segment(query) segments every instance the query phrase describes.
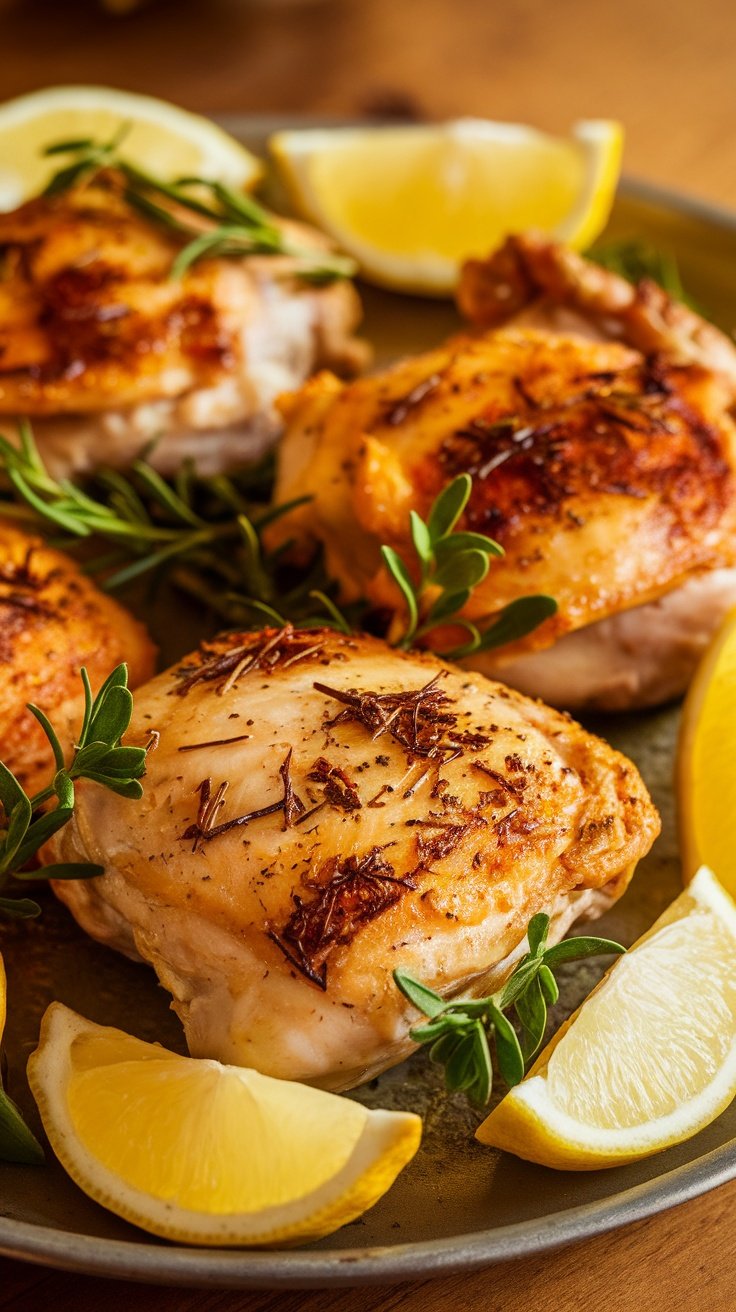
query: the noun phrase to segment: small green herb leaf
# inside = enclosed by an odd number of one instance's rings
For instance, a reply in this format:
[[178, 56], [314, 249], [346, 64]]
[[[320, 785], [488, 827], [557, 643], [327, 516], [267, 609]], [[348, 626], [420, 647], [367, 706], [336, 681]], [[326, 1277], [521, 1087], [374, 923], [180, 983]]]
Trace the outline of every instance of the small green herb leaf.
[[452, 532], [467, 504], [472, 488], [472, 480], [468, 474], [461, 474], [451, 481], [437, 497], [430, 513], [428, 528], [432, 542], [436, 543]]
[[547, 1021], [547, 1007], [541, 984], [541, 967], [540, 971], [524, 993], [520, 995], [515, 1004], [516, 1012], [523, 1029], [522, 1048], [525, 1062], [529, 1062], [539, 1049], [544, 1037]]
[[[40, 878], [52, 880], [84, 880], [96, 877], [104, 874], [105, 866], [89, 863], [57, 863], [45, 866], [40, 870], [34, 873]], [[20, 874], [15, 877], [20, 878]]]
[[472, 550], [480, 551], [488, 555], [500, 558], [505, 554], [502, 547], [492, 539], [476, 532], [454, 532], [434, 543], [434, 556], [438, 565], [443, 564], [449, 557], [461, 552]]
[[557, 604], [552, 597], [544, 595], [533, 595], [515, 599], [505, 607], [498, 618], [483, 632], [482, 649], [486, 650], [507, 645], [526, 636], [557, 611]]
[[557, 1001], [559, 997], [559, 988], [556, 980], [551, 970], [544, 962], [540, 967], [539, 972], [539, 983], [543, 994], [546, 1000], [550, 1005], [554, 1005]]
[[544, 913], [537, 913], [530, 921], [527, 930], [527, 936], [529, 948], [529, 952], [533, 955], [538, 955], [540, 950], [544, 950], [546, 943], [550, 922], [550, 917]]
[[381, 549], [382, 559], [390, 575], [399, 588], [404, 598], [408, 614], [408, 626], [402, 645], [408, 645], [415, 632], [418, 621], [418, 607], [413, 584], [406, 566], [402, 559], [394, 549], [384, 545]]
[[406, 972], [398, 969], [393, 972], [394, 982], [407, 1000], [420, 1011], [427, 1016], [432, 1017], [437, 1015], [444, 1010], [447, 1005], [446, 1000], [425, 985], [415, 979]]
[[46, 1160], [41, 1146], [24, 1121], [18, 1108], [0, 1087], [0, 1160], [17, 1164], [40, 1165]]
[[472, 590], [486, 577], [489, 567], [489, 555], [476, 549], [470, 550], [457, 553], [449, 557], [444, 564], [438, 567], [433, 577], [434, 585], [457, 593], [464, 590]]
[[560, 943], [546, 950], [544, 956], [544, 963], [550, 968], [565, 962], [577, 960], [596, 955], [617, 955], [625, 953], [626, 949], [618, 943], [605, 939], [587, 936], [578, 936], [565, 939]]
[[25, 898], [8, 898], [0, 896], [0, 914], [12, 919], [22, 919], [37, 918], [41, 913], [41, 907], [33, 900]]
[[494, 1004], [490, 1008], [490, 1018], [494, 1026], [497, 1058], [500, 1072], [506, 1083], [511, 1087], [520, 1082], [524, 1074], [524, 1060], [518, 1038], [512, 1025], [508, 1019]]
[[432, 539], [427, 525], [415, 511], [410, 510], [410, 527], [413, 545], [423, 568], [429, 566], [432, 560]]

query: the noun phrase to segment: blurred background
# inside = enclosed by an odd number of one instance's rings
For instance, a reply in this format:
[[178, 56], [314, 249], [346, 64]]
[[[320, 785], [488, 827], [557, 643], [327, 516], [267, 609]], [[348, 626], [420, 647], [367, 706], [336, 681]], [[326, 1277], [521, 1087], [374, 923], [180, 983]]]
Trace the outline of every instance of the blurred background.
[[615, 4], [587, 0], [293, 0], [106, 0], [0, 0], [0, 99], [56, 83], [100, 83], [156, 94], [200, 111], [294, 112], [429, 118], [468, 114], [518, 120], [561, 131], [576, 117], [620, 117], [627, 129], [627, 171], [736, 205], [736, 152], [732, 149], [736, 104], [736, 5], [733, 0], [620, 0]]

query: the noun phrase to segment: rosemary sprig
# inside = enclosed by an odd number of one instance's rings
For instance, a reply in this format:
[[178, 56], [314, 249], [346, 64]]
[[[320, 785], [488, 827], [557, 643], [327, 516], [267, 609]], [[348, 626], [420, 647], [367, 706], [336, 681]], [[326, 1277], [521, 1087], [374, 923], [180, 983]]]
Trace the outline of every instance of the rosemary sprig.
[[457, 659], [515, 641], [532, 631], [557, 610], [556, 602], [550, 596], [535, 594], [516, 599], [487, 620], [482, 627], [461, 615], [475, 588], [487, 577], [492, 558], [504, 556], [503, 548], [492, 539], [480, 533], [455, 531], [471, 493], [472, 481], [468, 474], [461, 474], [449, 483], [437, 497], [425, 522], [413, 509], [410, 513], [410, 527], [416, 567], [413, 571], [393, 548], [384, 545], [381, 550], [384, 565], [402, 594], [406, 608], [406, 623], [394, 643], [405, 650], [439, 627], [451, 625], [462, 628], [468, 635], [467, 641], [442, 653], [447, 659]]
[[[0, 435], [0, 464], [21, 507], [5, 502], [2, 513], [30, 514], [77, 540], [100, 538], [113, 544], [115, 551], [96, 560], [95, 568], [107, 571], [103, 586], [115, 589], [144, 574], [169, 570], [175, 585], [197, 599], [227, 623], [240, 625], [293, 623], [300, 627], [331, 626], [346, 632], [374, 626], [370, 605], [362, 602], [340, 609], [335, 599], [338, 590], [318, 558], [307, 574], [297, 574], [284, 563], [285, 547], [269, 553], [260, 539], [265, 526], [309, 499], [304, 497], [276, 506], [267, 504], [272, 476], [265, 468], [202, 480], [186, 465], [170, 483], [144, 461], [135, 461], [129, 478], [117, 471], [104, 471], [98, 476], [100, 490], [82, 489], [68, 479], [54, 480], [43, 465], [28, 422], [19, 425], [18, 446]], [[533, 595], [516, 599], [480, 626], [459, 615], [477, 585], [486, 577], [490, 557], [504, 554], [500, 546], [482, 534], [456, 531], [472, 485], [469, 475], [460, 475], [436, 499], [426, 523], [411, 511], [411, 531], [416, 561], [408, 563], [392, 548], [384, 546], [382, 560], [406, 600], [408, 620], [389, 640], [404, 650], [442, 624], [456, 626], [468, 633], [468, 641], [443, 654], [453, 659], [514, 641], [532, 630], [557, 609], [551, 597]]]
[[[54, 758], [54, 770], [48, 785], [30, 797], [13, 773], [0, 761], [0, 890], [6, 889], [11, 878], [20, 883], [43, 880], [88, 878], [102, 873], [102, 866], [84, 863], [61, 863], [27, 870], [28, 863], [41, 847], [71, 819], [75, 803], [75, 781], [83, 778], [97, 783], [126, 798], [139, 799], [142, 795], [141, 778], [145, 771], [146, 749], [137, 747], [123, 746], [121, 740], [130, 723], [134, 701], [127, 685], [127, 666], [121, 663], [107, 678], [94, 698], [86, 669], [80, 670], [85, 700], [83, 719], [70, 764], [66, 766], [64, 751], [58, 735], [42, 710], [31, 703], [27, 707], [41, 726], [50, 744]], [[0, 896], [0, 914], [15, 918], [35, 917], [40, 914], [40, 906], [30, 898]], [[42, 809], [52, 800], [56, 804], [50, 809]]]
[[698, 306], [684, 289], [677, 259], [672, 250], [654, 245], [640, 239], [631, 238], [615, 241], [603, 242], [595, 245], [586, 252], [588, 258], [601, 266], [635, 284], [646, 278], [655, 282], [675, 300], [697, 310]]
[[[412, 1029], [409, 1034], [416, 1043], [428, 1046], [430, 1059], [444, 1067], [446, 1087], [450, 1090], [463, 1090], [474, 1105], [482, 1107], [489, 1101], [493, 1079], [492, 1040], [499, 1074], [510, 1088], [519, 1083], [543, 1041], [547, 1024], [547, 1006], [558, 1001], [559, 990], [553, 971], [560, 964], [594, 955], [621, 954], [626, 950], [618, 943], [597, 937], [574, 937], [547, 948], [550, 917], [540, 912], [530, 920], [527, 931], [528, 950], [499, 991], [484, 998], [448, 1001], [401, 969], [394, 971], [394, 981], [406, 999], [427, 1017], [427, 1022]], [[512, 1023], [508, 1013], [513, 1013], [516, 1024]]]
[[273, 471], [260, 466], [233, 477], [197, 478], [188, 464], [169, 483], [144, 461], [134, 461], [129, 477], [113, 469], [100, 472], [96, 486], [83, 489], [67, 479], [56, 480], [46, 471], [27, 421], [19, 425], [18, 446], [0, 435], [0, 465], [19, 503], [3, 502], [3, 514], [34, 518], [61, 531], [68, 542], [100, 539], [113, 545], [114, 551], [96, 557], [89, 568], [105, 572], [104, 587], [112, 591], [146, 574], [170, 573], [173, 583], [230, 624], [272, 623], [328, 624], [351, 628], [328, 594], [331, 586], [318, 562], [306, 576], [295, 579], [281, 565], [282, 551], [269, 553], [262, 547], [261, 534], [266, 525], [307, 499], [303, 497], [276, 507], [267, 504]]
[[357, 266], [353, 260], [329, 251], [311, 250], [294, 243], [266, 210], [250, 197], [217, 181], [194, 176], [166, 182], [120, 156], [119, 148], [129, 130], [129, 124], [122, 125], [108, 142], [81, 139], [58, 142], [46, 147], [43, 153], [47, 156], [67, 155], [70, 159], [52, 176], [43, 193], [48, 196], [59, 195], [75, 186], [88, 185], [104, 169], [115, 169], [123, 179], [125, 200], [147, 219], [181, 238], [184, 243], [171, 264], [170, 277], [178, 280], [197, 260], [208, 257], [241, 257], [257, 254], [290, 256], [296, 261], [294, 273], [300, 280], [319, 285], [354, 276]]

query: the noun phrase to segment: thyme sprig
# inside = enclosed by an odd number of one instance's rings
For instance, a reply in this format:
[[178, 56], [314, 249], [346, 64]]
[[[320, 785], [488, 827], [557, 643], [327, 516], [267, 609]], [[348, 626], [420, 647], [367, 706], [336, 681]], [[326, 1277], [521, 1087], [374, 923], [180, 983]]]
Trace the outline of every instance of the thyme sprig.
[[503, 548], [490, 537], [477, 532], [457, 531], [457, 525], [471, 495], [472, 480], [466, 472], [453, 479], [437, 497], [425, 522], [414, 509], [410, 513], [410, 528], [416, 568], [411, 569], [395, 549], [385, 545], [381, 548], [383, 564], [401, 592], [406, 608], [406, 622], [393, 643], [404, 650], [439, 627], [458, 626], [467, 633], [467, 641], [440, 653], [449, 659], [457, 659], [510, 643], [531, 632], [556, 611], [556, 603], [550, 596], [534, 594], [516, 599], [480, 625], [461, 615], [473, 591], [487, 577], [492, 559], [504, 556]]
[[296, 261], [294, 273], [300, 280], [319, 285], [354, 277], [357, 267], [352, 259], [332, 252], [306, 248], [294, 242], [268, 212], [251, 197], [218, 181], [197, 177], [187, 177], [168, 182], [158, 178], [124, 158], [118, 151], [129, 130], [129, 124], [122, 124], [108, 141], [100, 142], [90, 138], [63, 141], [47, 146], [43, 152], [46, 157], [65, 155], [70, 157], [48, 182], [43, 195], [58, 196], [75, 186], [88, 185], [105, 169], [115, 169], [124, 182], [123, 195], [128, 204], [149, 221], [180, 237], [184, 243], [172, 263], [170, 277], [178, 280], [197, 260], [208, 257], [242, 257], [257, 254], [289, 256]]
[[519, 1083], [543, 1041], [547, 1024], [547, 1007], [557, 1001], [560, 992], [553, 971], [560, 964], [596, 955], [621, 954], [626, 950], [617, 942], [595, 937], [574, 937], [547, 948], [550, 917], [541, 912], [530, 919], [527, 931], [528, 950], [500, 989], [487, 997], [457, 999], [449, 1002], [401, 968], [394, 971], [394, 981], [405, 998], [427, 1017], [427, 1022], [413, 1028], [409, 1034], [416, 1043], [428, 1046], [430, 1059], [444, 1067], [446, 1088], [452, 1091], [464, 1091], [473, 1104], [482, 1108], [489, 1101], [493, 1079], [492, 1039], [498, 1072], [510, 1088]]
[[[28, 863], [43, 845], [71, 819], [75, 804], [75, 780], [91, 780], [126, 798], [137, 799], [143, 795], [140, 779], [145, 772], [146, 750], [140, 747], [124, 746], [121, 741], [130, 724], [134, 700], [127, 685], [127, 667], [123, 662], [110, 674], [94, 698], [86, 669], [81, 670], [84, 699], [83, 719], [70, 763], [65, 764], [65, 753], [59, 737], [44, 712], [31, 703], [28, 709], [40, 725], [50, 744], [54, 759], [54, 770], [48, 785], [30, 797], [15, 775], [0, 761], [0, 890], [6, 889], [11, 878], [20, 883], [51, 879], [71, 879], [88, 878], [102, 873], [102, 866], [85, 863], [59, 863], [28, 870]], [[14, 918], [36, 917], [41, 908], [31, 898], [0, 896], [0, 913]]]

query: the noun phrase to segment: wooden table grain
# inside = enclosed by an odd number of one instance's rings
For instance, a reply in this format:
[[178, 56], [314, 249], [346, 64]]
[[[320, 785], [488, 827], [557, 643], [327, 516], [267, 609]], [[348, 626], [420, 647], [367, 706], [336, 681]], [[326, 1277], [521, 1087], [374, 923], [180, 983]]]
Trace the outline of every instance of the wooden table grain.
[[[0, 100], [51, 83], [104, 83], [157, 94], [204, 111], [420, 114], [435, 117], [468, 113], [533, 123], [562, 131], [577, 117], [615, 116], [627, 129], [626, 166], [631, 172], [736, 207], [736, 68], [736, 6], [732, 0], [620, 0], [615, 5], [596, 0], [345, 0], [153, 0], [126, 18], [112, 19], [92, 0], [0, 0]], [[604, 1305], [608, 1312], [675, 1312], [695, 1305], [699, 1312], [729, 1312], [736, 1304], [736, 1248], [732, 1240], [736, 1202], [736, 1182], [655, 1218], [550, 1255], [431, 1283], [364, 1290], [279, 1294], [160, 1289], [105, 1282], [0, 1260], [0, 1312], [53, 1308], [58, 1312], [118, 1312], [134, 1306], [140, 1312], [409, 1312], [521, 1312], [579, 1312]]]

